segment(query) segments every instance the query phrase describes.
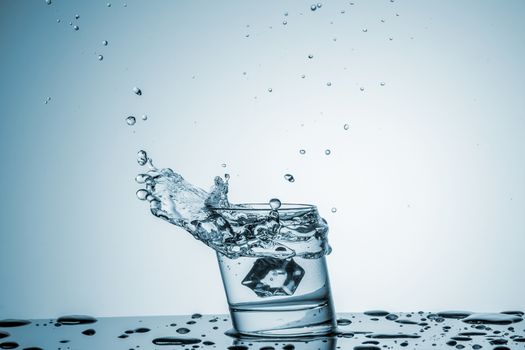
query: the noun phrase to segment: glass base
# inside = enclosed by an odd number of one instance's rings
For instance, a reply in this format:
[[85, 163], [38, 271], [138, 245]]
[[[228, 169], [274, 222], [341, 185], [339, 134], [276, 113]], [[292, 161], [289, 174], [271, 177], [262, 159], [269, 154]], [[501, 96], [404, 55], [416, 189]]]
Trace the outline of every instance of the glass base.
[[272, 309], [271, 305], [266, 305], [262, 308], [244, 306], [240, 307], [231, 306], [230, 310], [233, 326], [239, 335], [261, 337], [294, 337], [328, 335], [332, 334], [336, 331], [336, 327], [333, 307], [329, 301], [323, 304], [305, 305], [296, 305], [285, 308], [276, 308]]

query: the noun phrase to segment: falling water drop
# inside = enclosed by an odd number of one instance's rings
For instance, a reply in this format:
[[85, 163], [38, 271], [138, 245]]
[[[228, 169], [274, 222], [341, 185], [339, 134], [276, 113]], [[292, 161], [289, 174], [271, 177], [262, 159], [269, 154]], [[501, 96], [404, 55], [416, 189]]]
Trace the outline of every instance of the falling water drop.
[[364, 87], [360, 87], [360, 91], [364, 91], [366, 89]]
[[287, 21], [285, 20], [284, 19], [282, 23], [284, 24], [282, 25], [287, 25]]
[[98, 55], [98, 57], [97, 57], [99, 61], [102, 61], [104, 57], [102, 56], [104, 55]]
[[79, 29], [79, 26], [75, 25], [74, 27], [73, 25], [73, 29], [76, 31], [80, 30]]
[[317, 9], [317, 5], [316, 4], [312, 4], [310, 7], [311, 11], [315, 11]]
[[331, 82], [327, 82], [326, 84], [329, 88], [332, 84]]
[[107, 46], [108, 45], [108, 41], [107, 40], [103, 40], [102, 42], [103, 46]]
[[137, 87], [133, 87], [132, 91], [137, 95], [140, 96], [142, 95], [142, 93], [141, 89]]
[[140, 166], [144, 166], [147, 163], [148, 159], [147, 152], [143, 150], [141, 150], [137, 152], [137, 161]]
[[343, 128], [345, 129], [343, 130], [349, 130], [349, 124], [344, 124]]
[[281, 206], [281, 202], [280, 200], [276, 198], [272, 198], [269, 202], [270, 206], [272, 209], [272, 210], [276, 210], [280, 208]]
[[79, 19], [80, 17], [77, 13], [75, 16], [75, 19]]
[[380, 86], [385, 86], [385, 82], [380, 82]]
[[141, 118], [144, 122], [145, 121], [148, 119], [148, 116], [145, 114], [143, 114]]
[[274, 90], [272, 88], [268, 88], [268, 92], [272, 92]]
[[133, 126], [136, 122], [136, 118], [133, 116], [129, 116], [125, 119], [126, 121], [126, 122], [129, 126]]
[[292, 183], [293, 181], [294, 183], [295, 179], [293, 175], [291, 174], [285, 174], [284, 177], [286, 181], [287, 179], [287, 181]]
[[309, 54], [308, 57], [309, 59], [313, 59], [314, 55], [313, 57], [313, 54]]
[[368, 30], [367, 28], [363, 28], [362, 31], [366, 33]]
[[302, 149], [298, 152], [302, 155], [303, 155], [307, 152], [303, 149]]
[[332, 213], [336, 213], [337, 212], [337, 208], [336, 207], [332, 207], [331, 210]]
[[330, 149], [326, 149], [325, 151], [325, 155], [330, 155], [331, 154], [331, 150]]

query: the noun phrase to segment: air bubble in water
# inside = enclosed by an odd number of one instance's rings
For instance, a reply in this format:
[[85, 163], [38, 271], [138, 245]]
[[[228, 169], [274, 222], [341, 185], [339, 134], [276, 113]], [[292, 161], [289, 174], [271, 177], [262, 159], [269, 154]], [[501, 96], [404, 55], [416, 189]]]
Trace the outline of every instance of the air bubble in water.
[[332, 207], [331, 210], [332, 213], [336, 213], [337, 212], [337, 208], [336, 207]]
[[294, 182], [295, 180], [294, 176], [291, 174], [285, 174], [284, 176], [285, 180], [287, 180], [289, 182]]
[[133, 116], [129, 116], [125, 119], [126, 121], [126, 122], [129, 126], [133, 126], [136, 122], [136, 118]]
[[148, 157], [146, 151], [142, 150], [139, 150], [137, 154], [137, 161], [140, 166], [144, 166], [147, 162], [148, 161]]
[[270, 206], [272, 209], [272, 210], [276, 210], [280, 208], [281, 206], [281, 202], [280, 200], [276, 198], [272, 198], [269, 202]]
[[344, 124], [343, 128], [345, 129], [343, 130], [349, 130], [349, 124]]
[[107, 40], [103, 40], [102, 42], [103, 46], [107, 46], [108, 45], [108, 41]]
[[142, 92], [140, 88], [136, 87], [135, 86], [132, 90], [136, 95], [141, 96], [142, 94]]
[[98, 55], [98, 57], [97, 57], [99, 61], [102, 61], [103, 59], [103, 55]]
[[75, 25], [74, 27], [73, 25], [73, 29], [76, 31], [80, 30], [79, 29], [79, 26]]
[[302, 155], [303, 155], [307, 152], [303, 149], [302, 149], [298, 152]]
[[325, 151], [325, 155], [330, 155], [331, 154], [331, 150], [330, 149], [326, 149]]

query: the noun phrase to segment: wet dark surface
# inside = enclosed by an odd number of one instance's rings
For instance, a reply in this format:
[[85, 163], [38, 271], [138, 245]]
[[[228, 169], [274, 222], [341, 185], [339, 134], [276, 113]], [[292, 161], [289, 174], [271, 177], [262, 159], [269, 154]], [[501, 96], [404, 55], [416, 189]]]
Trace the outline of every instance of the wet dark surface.
[[134, 317], [97, 318], [78, 315], [63, 316], [55, 319], [26, 320], [0, 320], [0, 349], [145, 349], [173, 349], [284, 350], [309, 350], [350, 349], [359, 350], [398, 349], [525, 349], [525, 324], [522, 311], [507, 311], [499, 313], [476, 313], [460, 311], [397, 313], [378, 310], [363, 313], [338, 313], [338, 333], [332, 336], [310, 338], [280, 339], [240, 338], [225, 334], [226, 330], [232, 335], [230, 319], [228, 315], [206, 315], [196, 314], [184, 316]]

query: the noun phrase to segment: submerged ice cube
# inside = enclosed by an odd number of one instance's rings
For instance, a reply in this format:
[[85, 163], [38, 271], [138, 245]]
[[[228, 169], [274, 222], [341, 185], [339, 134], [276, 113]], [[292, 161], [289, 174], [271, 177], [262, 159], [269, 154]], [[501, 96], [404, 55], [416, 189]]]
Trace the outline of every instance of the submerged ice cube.
[[243, 280], [242, 284], [250, 288], [260, 297], [293, 295], [297, 288], [305, 273], [305, 270], [292, 259], [280, 259], [269, 257], [264, 257], [256, 260], [252, 268]]

